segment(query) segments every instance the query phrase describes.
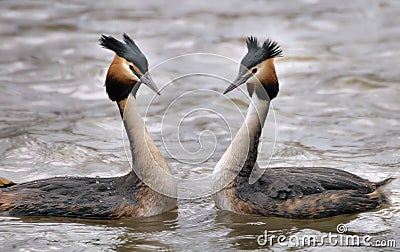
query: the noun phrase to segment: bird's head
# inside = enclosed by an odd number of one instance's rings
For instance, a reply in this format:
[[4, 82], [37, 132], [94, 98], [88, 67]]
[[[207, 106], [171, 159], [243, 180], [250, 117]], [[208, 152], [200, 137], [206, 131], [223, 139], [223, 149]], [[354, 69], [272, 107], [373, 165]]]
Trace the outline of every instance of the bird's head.
[[[248, 37], [246, 41], [248, 50], [245, 56], [242, 58], [238, 76], [224, 92], [226, 94], [242, 84], [247, 83], [248, 85], [248, 90], [251, 96], [255, 92], [262, 98], [266, 99], [265, 95], [267, 95], [270, 100], [276, 97], [279, 91], [279, 84], [274, 65], [274, 58], [282, 56], [282, 50], [276, 42], [269, 39], [265, 40], [263, 44], [259, 45], [257, 38], [253, 37]], [[259, 89], [260, 85], [264, 89]]]
[[135, 95], [141, 83], [145, 84], [159, 95], [157, 88], [148, 71], [148, 61], [144, 55], [132, 39], [125, 33], [123, 35], [123, 42], [118, 40], [111, 36], [102, 35], [99, 40], [102, 47], [112, 51], [116, 54], [108, 70], [105, 84], [107, 93], [110, 99], [113, 101], [119, 102], [125, 100], [131, 92]]

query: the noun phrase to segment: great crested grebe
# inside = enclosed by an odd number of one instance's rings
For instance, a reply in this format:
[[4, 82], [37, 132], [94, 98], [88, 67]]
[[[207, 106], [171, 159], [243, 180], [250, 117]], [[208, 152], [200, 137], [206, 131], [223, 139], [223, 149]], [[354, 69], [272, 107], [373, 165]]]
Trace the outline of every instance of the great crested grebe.
[[101, 36], [100, 45], [115, 52], [115, 56], [108, 70], [105, 85], [109, 98], [117, 103], [130, 142], [133, 170], [124, 176], [108, 178], [96, 178], [58, 177], [17, 184], [5, 179], [0, 179], [0, 208], [0, 212], [7, 215], [18, 216], [53, 216], [108, 219], [114, 219], [124, 217], [141, 217], [157, 215], [176, 208], [176, 182], [170, 174], [169, 167], [150, 137], [146, 129], [143, 121], [136, 107], [136, 94], [141, 82], [157, 92], [154, 82], [148, 72], [148, 63], [146, 58], [134, 42], [124, 33], [124, 43], [110, 36]]
[[371, 182], [356, 175], [339, 169], [319, 167], [293, 167], [271, 168], [260, 174], [258, 179], [252, 179], [253, 167], [257, 173], [261, 171], [257, 163], [259, 138], [269, 109], [270, 100], [277, 96], [279, 89], [279, 85], [274, 65], [274, 58], [279, 56], [283, 53], [277, 43], [268, 39], [260, 46], [256, 38], [250, 37], [246, 40], [248, 52], [242, 59], [238, 75], [235, 81], [225, 90], [225, 94], [240, 85], [246, 83], [251, 100], [244, 122], [228, 148], [215, 167], [213, 175], [214, 199], [216, 206], [220, 209], [238, 213], [291, 218], [320, 218], [342, 214], [354, 213], [378, 208], [388, 202], [387, 198], [379, 188], [393, 180], [389, 178], [379, 182]]

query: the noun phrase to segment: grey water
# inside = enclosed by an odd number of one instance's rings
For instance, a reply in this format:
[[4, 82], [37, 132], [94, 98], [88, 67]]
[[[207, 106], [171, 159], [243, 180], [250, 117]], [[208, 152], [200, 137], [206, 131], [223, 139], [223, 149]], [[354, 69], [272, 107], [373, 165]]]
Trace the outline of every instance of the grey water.
[[274, 242], [259, 246], [257, 239], [267, 231], [275, 236], [296, 237], [316, 235], [338, 234], [337, 224], [345, 224], [348, 229], [344, 235], [371, 236], [373, 241], [394, 241], [400, 248], [400, 181], [396, 180], [386, 187], [393, 205], [376, 211], [316, 220], [297, 220], [239, 215], [216, 210], [210, 196], [210, 178], [213, 168], [242, 123], [248, 100], [244, 93], [238, 90], [226, 96], [220, 94], [236, 76], [239, 61], [246, 51], [245, 38], [250, 35], [263, 39], [270, 37], [283, 47], [284, 57], [275, 60], [280, 83], [280, 92], [274, 101], [264, 129], [259, 163], [263, 166], [323, 166], [340, 168], [376, 182], [391, 176], [400, 178], [400, 28], [400, 1], [322, 1], [316, 0], [282, 1], [101, 1], [1, 0], [0, 6], [0, 175], [18, 183], [57, 176], [74, 176], [107, 177], [123, 175], [129, 171], [129, 153], [118, 109], [107, 97], [104, 87], [105, 74], [114, 54], [98, 46], [99, 34], [109, 34], [121, 39], [123, 31], [130, 34], [148, 58], [153, 78], [161, 90], [161, 96], [156, 96], [146, 87], [141, 87], [138, 94], [138, 105], [150, 134], [166, 159], [179, 183], [178, 209], [159, 216], [135, 219], [131, 218], [110, 221], [41, 217], [0, 217], [0, 251], [184, 251], [268, 249], [274, 251], [298, 250], [315, 251], [354, 251], [396, 250], [393, 246], [350, 246], [333, 244], [301, 245]]

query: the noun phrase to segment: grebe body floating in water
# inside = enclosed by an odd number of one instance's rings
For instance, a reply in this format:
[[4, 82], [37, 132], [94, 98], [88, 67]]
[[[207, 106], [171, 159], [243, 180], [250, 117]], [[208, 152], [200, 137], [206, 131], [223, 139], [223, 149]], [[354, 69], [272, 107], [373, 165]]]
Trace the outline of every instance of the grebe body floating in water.
[[256, 38], [250, 36], [247, 40], [247, 53], [242, 60], [238, 76], [234, 82], [225, 90], [224, 94], [234, 89], [241, 84], [247, 83], [247, 88], [251, 101], [244, 122], [228, 148], [215, 167], [213, 175], [214, 199], [217, 208], [237, 213], [290, 218], [320, 218], [337, 215], [355, 213], [375, 209], [389, 202], [380, 188], [394, 179], [389, 178], [379, 182], [371, 182], [356, 175], [339, 169], [319, 167], [294, 167], [270, 168], [263, 173], [257, 164], [258, 148], [259, 140], [269, 108], [270, 100], [277, 96], [279, 89], [279, 85], [274, 65], [274, 58], [279, 56], [283, 53], [277, 43], [268, 39], [260, 46]]
[[155, 85], [148, 71], [148, 63], [146, 58], [134, 42], [124, 33], [124, 43], [110, 36], [101, 36], [100, 45], [115, 52], [115, 56], [108, 70], [105, 85], [109, 98], [117, 103], [129, 139], [132, 156], [133, 169], [126, 176], [108, 178], [60, 177], [39, 180], [16, 184], [4, 178], [0, 178], [0, 214], [14, 216], [53, 216], [87, 218], [108, 219], [115, 219], [123, 217], [143, 217], [157, 215], [176, 208], [176, 184], [174, 179], [170, 174], [170, 170], [166, 162], [153, 142], [136, 107], [136, 94], [141, 83], [145, 84], [158, 93]]

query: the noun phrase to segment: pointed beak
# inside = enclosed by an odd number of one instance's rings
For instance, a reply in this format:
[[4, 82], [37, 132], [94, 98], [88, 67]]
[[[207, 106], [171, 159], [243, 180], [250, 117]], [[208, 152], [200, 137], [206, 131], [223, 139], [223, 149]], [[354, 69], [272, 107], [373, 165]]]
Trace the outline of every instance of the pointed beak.
[[160, 95], [160, 94], [157, 87], [152, 78], [148, 72], [147, 72], [141, 77], [140, 81], [151, 89], [158, 95]]
[[239, 86], [245, 83], [252, 75], [251, 72], [250, 74], [244, 75], [239, 75], [230, 85], [223, 93], [223, 94], [227, 94], [229, 92], [233, 90]]

